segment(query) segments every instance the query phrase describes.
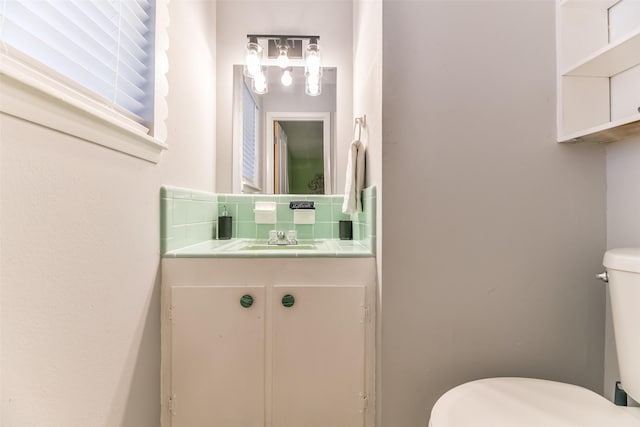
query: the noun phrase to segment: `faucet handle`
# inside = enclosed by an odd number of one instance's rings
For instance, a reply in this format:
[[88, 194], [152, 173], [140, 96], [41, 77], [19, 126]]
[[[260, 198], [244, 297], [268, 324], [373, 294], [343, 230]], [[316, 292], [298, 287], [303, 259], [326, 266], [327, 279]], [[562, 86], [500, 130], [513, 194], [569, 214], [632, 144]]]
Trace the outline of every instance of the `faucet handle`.
[[288, 230], [287, 233], [287, 240], [289, 244], [297, 244], [297, 231], [295, 230]]

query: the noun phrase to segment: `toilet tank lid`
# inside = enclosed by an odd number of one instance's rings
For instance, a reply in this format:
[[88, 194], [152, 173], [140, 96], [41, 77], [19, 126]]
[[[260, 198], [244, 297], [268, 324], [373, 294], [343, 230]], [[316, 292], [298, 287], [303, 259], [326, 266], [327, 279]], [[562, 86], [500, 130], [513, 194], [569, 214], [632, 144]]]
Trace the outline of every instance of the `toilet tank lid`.
[[637, 273], [640, 273], [640, 248], [621, 248], [617, 249], [612, 249], [607, 251], [604, 256], [603, 264], [607, 269], [625, 271]]

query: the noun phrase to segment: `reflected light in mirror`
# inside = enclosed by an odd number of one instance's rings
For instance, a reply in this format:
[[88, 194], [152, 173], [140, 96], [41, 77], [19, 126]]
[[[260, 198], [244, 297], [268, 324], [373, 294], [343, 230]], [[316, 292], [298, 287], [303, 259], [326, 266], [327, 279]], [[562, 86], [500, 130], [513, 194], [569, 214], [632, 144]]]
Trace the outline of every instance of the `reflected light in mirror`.
[[311, 96], [317, 96], [321, 94], [321, 84], [319, 78], [310, 75], [309, 77], [308, 75], [306, 80], [305, 87], [305, 93]]
[[284, 69], [282, 75], [281, 79], [281, 83], [285, 86], [291, 86], [293, 80], [291, 72], [291, 69], [287, 68], [288, 69]]
[[268, 86], [264, 71], [260, 71], [257, 75], [255, 75], [252, 81], [252, 90], [257, 94], [266, 94], [268, 91]]

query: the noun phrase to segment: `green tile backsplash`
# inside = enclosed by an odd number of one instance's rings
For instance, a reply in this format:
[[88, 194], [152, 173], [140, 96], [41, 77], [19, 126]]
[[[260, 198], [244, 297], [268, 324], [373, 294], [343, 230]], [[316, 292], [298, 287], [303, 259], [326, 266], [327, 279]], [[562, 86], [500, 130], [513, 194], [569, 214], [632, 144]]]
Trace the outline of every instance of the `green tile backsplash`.
[[[350, 216], [342, 213], [343, 195], [242, 195], [216, 194], [176, 187], [163, 186], [160, 193], [161, 211], [161, 253], [217, 238], [217, 217], [222, 214], [225, 205], [228, 213], [233, 217], [232, 237], [237, 238], [267, 239], [269, 230], [275, 229], [282, 230], [296, 229], [300, 239], [338, 239], [338, 221], [351, 219], [353, 223], [353, 239], [361, 241], [375, 249], [375, 214], [376, 192], [375, 187], [365, 188], [362, 193], [363, 211]], [[293, 210], [289, 209], [289, 201], [310, 200], [315, 202], [315, 224], [293, 224]], [[256, 201], [275, 201], [277, 205], [276, 224], [256, 224], [253, 211]]]
[[161, 228], [160, 233], [162, 254], [172, 250], [191, 245], [207, 240], [216, 238], [217, 224], [217, 196], [210, 193], [174, 187], [163, 186], [160, 191], [161, 215]]

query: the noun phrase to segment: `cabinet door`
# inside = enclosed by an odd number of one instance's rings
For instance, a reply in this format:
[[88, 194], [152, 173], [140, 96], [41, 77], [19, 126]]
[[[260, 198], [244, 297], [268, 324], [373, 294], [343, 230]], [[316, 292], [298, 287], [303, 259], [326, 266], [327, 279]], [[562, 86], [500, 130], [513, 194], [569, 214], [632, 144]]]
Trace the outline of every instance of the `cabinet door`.
[[[362, 427], [364, 423], [363, 403], [365, 364], [365, 337], [364, 318], [365, 288], [360, 286], [276, 286], [273, 293], [272, 306], [273, 319], [272, 344], [273, 359], [272, 414], [272, 427]], [[294, 296], [293, 306], [288, 307], [283, 306], [282, 298], [286, 295]]]
[[[172, 427], [264, 427], [264, 301], [265, 292], [262, 286], [228, 286], [201, 287], [172, 287], [171, 292], [172, 315], [171, 334], [171, 391], [173, 396]], [[254, 303], [249, 307], [243, 307], [240, 300], [244, 295], [251, 295]], [[242, 301], [247, 306], [248, 297]]]

